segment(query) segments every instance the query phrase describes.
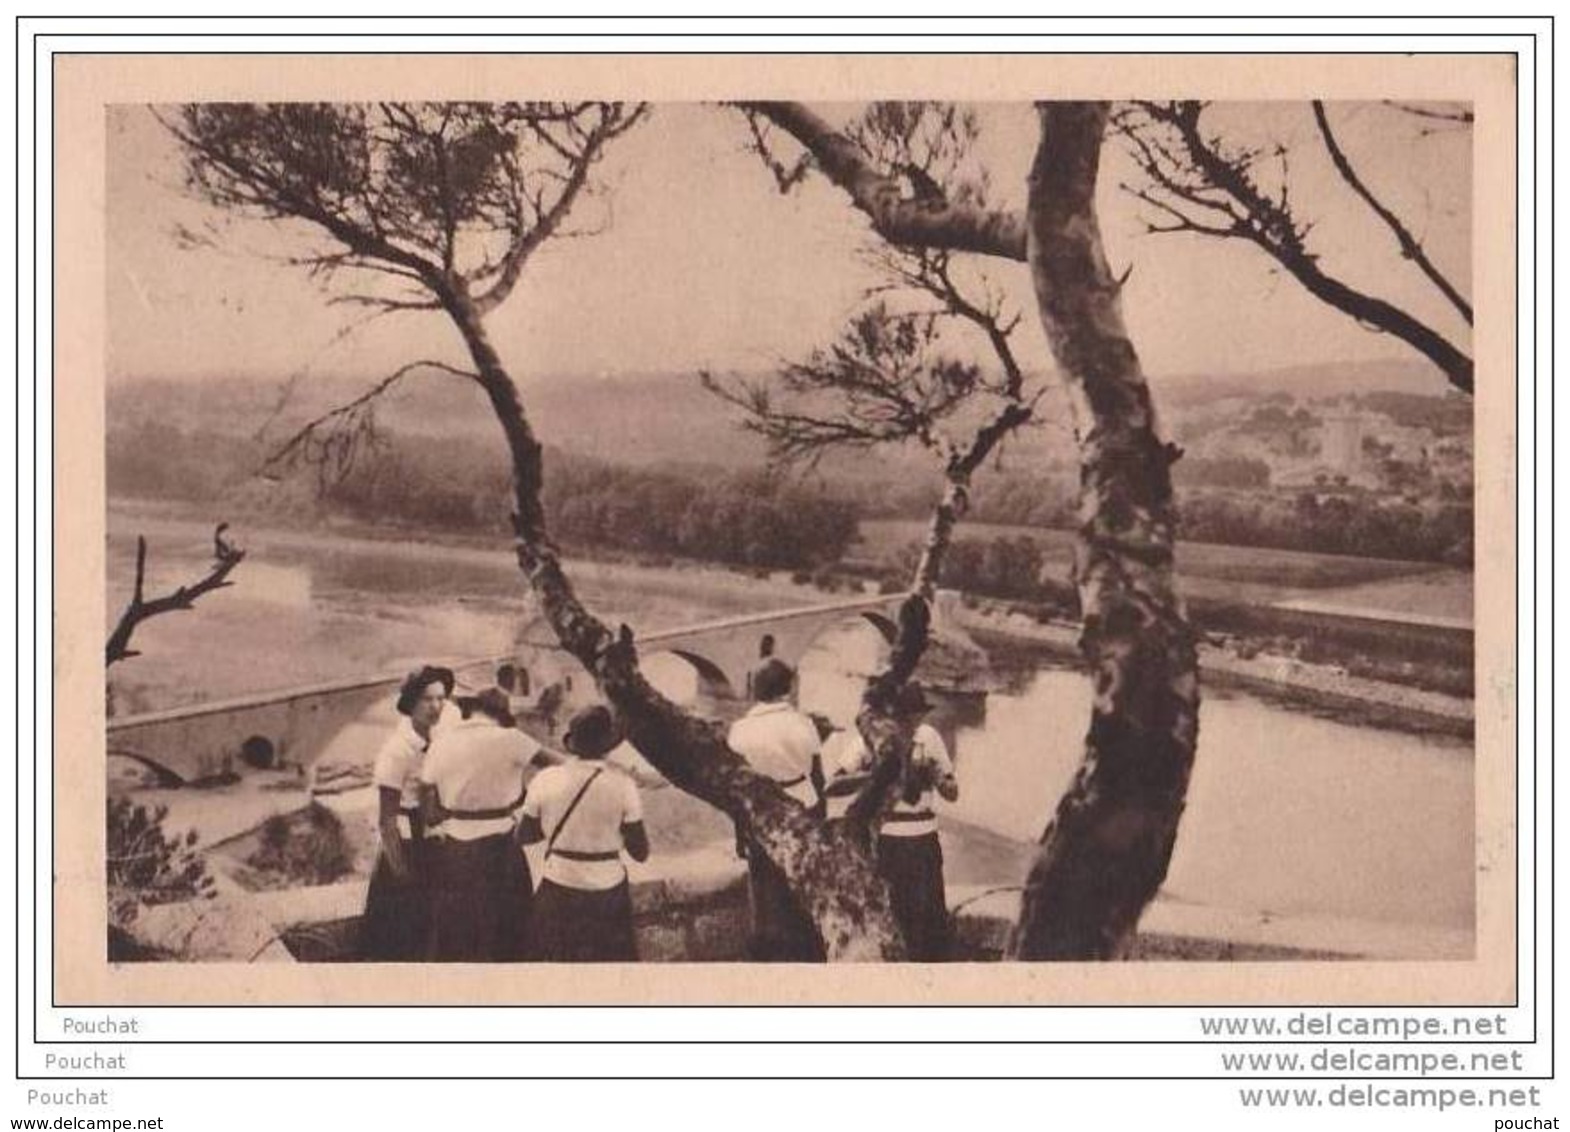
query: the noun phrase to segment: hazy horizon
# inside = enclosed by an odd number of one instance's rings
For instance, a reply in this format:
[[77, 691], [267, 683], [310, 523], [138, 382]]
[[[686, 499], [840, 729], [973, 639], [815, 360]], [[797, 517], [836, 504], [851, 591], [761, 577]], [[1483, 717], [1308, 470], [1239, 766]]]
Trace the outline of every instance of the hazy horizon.
[[[865, 220], [839, 191], [814, 174], [785, 197], [744, 144], [747, 132], [736, 113], [702, 104], [660, 104], [648, 122], [612, 145], [596, 173], [607, 190], [574, 213], [576, 225], [608, 229], [589, 238], [552, 241], [532, 260], [514, 296], [488, 319], [494, 342], [521, 385], [552, 377], [767, 370], [834, 338], [874, 277], [859, 251], [874, 243]], [[349, 331], [357, 311], [327, 303], [332, 293], [276, 259], [302, 248], [299, 224], [224, 220], [184, 194], [176, 146], [145, 106], [111, 107], [108, 124], [108, 375], [116, 383], [144, 379], [207, 380], [223, 374], [278, 380], [303, 373], [377, 377], [419, 356], [461, 363], [461, 343], [443, 315], [403, 314]], [[1143, 207], [1118, 188], [1129, 161], [1109, 139], [1099, 195], [1102, 226], [1114, 270], [1132, 269], [1123, 294], [1125, 314], [1147, 373], [1159, 378], [1244, 375], [1294, 364], [1422, 361], [1395, 339], [1370, 333], [1274, 271], [1263, 253], [1240, 242], [1142, 234]], [[1313, 238], [1331, 268], [1462, 337], [1453, 316], [1401, 258], [1390, 235], [1337, 178], [1322, 154], [1306, 103], [1218, 104], [1217, 121], [1280, 139], [1293, 147], [1293, 200], [1303, 216], [1318, 219]], [[1420, 229], [1431, 256], [1470, 289], [1470, 142], [1463, 136], [1417, 137], [1399, 113], [1376, 103], [1334, 104], [1341, 141], [1375, 189]], [[1025, 103], [978, 107], [984, 131], [980, 149], [1000, 204], [1018, 206], [1034, 141], [1034, 115]], [[991, 262], [984, 268], [1022, 317], [1015, 350], [1038, 373], [1052, 369], [1024, 264]], [[175, 232], [204, 233], [213, 243], [193, 248]], [[822, 112], [844, 121], [854, 108], [828, 105]], [[1444, 377], [1434, 369], [1434, 393], [1444, 392]]]
[[[1351, 369], [1378, 367], [1404, 371], [1402, 377], [1416, 379], [1431, 373], [1435, 379], [1431, 391], [1436, 397], [1447, 393], [1450, 388], [1440, 373], [1425, 359], [1409, 352], [1384, 356], [1332, 358], [1317, 361], [1266, 366], [1172, 372], [1147, 371], [1148, 379], [1158, 382], [1201, 382], [1211, 379], [1220, 382], [1269, 374], [1279, 375], [1344, 367]], [[125, 385], [156, 382], [228, 381], [277, 384], [289, 380], [292, 374], [276, 369], [261, 370], [232, 367], [226, 370], [156, 372], [116, 370], [107, 372], [111, 383]], [[618, 369], [533, 371], [526, 376], [532, 382], [573, 382], [587, 380], [693, 380], [700, 368], [633, 368]], [[369, 367], [343, 366], [313, 370], [311, 376], [319, 381], [374, 380], [387, 375], [382, 370]], [[774, 367], [761, 364], [754, 368], [725, 371], [752, 378], [773, 372]], [[1029, 376], [1054, 373], [1051, 367], [1026, 368]]]

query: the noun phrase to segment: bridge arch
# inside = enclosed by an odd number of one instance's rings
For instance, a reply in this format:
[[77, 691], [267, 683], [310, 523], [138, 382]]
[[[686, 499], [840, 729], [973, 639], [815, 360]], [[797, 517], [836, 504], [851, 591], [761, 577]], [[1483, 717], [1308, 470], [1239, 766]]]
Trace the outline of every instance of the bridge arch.
[[877, 611], [858, 611], [821, 625], [803, 648], [797, 663], [798, 679], [798, 702], [803, 709], [824, 715], [843, 728], [853, 725], [866, 679], [881, 669], [888, 655], [889, 643], [895, 628], [891, 620]]
[[159, 787], [172, 787], [184, 784], [182, 776], [154, 758], [139, 751], [127, 748], [110, 746], [107, 751], [108, 758], [126, 760], [145, 770], [151, 777], [153, 784]]
[[690, 650], [677, 648], [668, 650], [670, 654], [680, 658], [688, 663], [696, 670], [700, 683], [700, 691], [705, 691], [714, 696], [727, 698], [734, 697], [735, 688], [724, 670], [713, 661], [702, 655]]
[[[364, 758], [365, 752], [374, 751], [396, 721], [392, 698], [404, 674], [400, 671], [109, 720], [107, 745], [117, 753], [127, 753], [187, 782], [216, 774], [250, 769], [246, 753], [247, 739], [263, 738], [273, 747], [271, 760], [262, 759], [260, 744], [251, 743], [253, 760], [311, 768], [320, 756]], [[863, 613], [879, 613], [885, 625], [904, 595], [869, 596], [814, 606], [730, 617], [680, 629], [658, 631], [637, 637], [641, 654], [650, 662], [663, 653], [701, 684], [743, 693], [748, 673], [757, 662], [761, 637], [772, 635], [775, 654], [795, 667], [827, 626], [846, 621], [870, 626]], [[447, 660], [470, 687], [490, 684], [501, 661], [528, 664], [535, 696], [544, 695], [547, 673], [559, 674], [562, 708], [594, 696], [592, 683], [554, 641], [520, 639], [507, 656]]]

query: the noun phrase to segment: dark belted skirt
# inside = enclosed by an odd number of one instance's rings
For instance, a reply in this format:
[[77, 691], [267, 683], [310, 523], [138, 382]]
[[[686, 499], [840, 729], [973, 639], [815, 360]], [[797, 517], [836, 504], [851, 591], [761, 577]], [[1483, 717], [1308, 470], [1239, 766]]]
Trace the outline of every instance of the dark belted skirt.
[[513, 962], [526, 960], [533, 903], [533, 887], [528, 862], [509, 834], [502, 833], [471, 840], [439, 838], [432, 842], [429, 853], [430, 899], [429, 960], [441, 962]]
[[410, 867], [407, 877], [400, 878], [393, 872], [384, 852], [379, 854], [369, 883], [365, 908], [361, 919], [359, 953], [361, 960], [371, 962], [418, 962], [427, 957], [430, 917], [428, 890], [429, 857], [427, 843], [422, 839], [403, 839], [401, 844]]
[[908, 960], [915, 962], [944, 962], [951, 957], [951, 925], [947, 907], [943, 871], [943, 856], [938, 834], [932, 832], [912, 837], [879, 835], [876, 848], [878, 872], [889, 886], [893, 912], [906, 944]]
[[626, 881], [606, 890], [583, 890], [558, 884], [547, 879], [542, 881], [536, 893], [533, 917], [534, 939], [533, 958], [546, 962], [634, 962], [638, 959], [634, 930], [630, 887]]

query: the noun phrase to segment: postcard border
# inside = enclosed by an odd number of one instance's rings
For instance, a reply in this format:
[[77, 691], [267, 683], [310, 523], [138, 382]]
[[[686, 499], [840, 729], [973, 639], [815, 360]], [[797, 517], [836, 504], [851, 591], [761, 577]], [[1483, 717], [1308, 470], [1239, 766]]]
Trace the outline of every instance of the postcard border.
[[[249, 1009], [369, 1009], [375, 1010], [396, 1009], [402, 1010], [445, 1009], [457, 1006], [467, 1010], [479, 1009], [494, 1010], [504, 1010], [517, 1009], [526, 1005], [530, 1010], [547, 1009], [567, 1009], [571, 1010], [634, 1007], [652, 1007], [656, 1009], [714, 1009], [718, 1008], [733, 1009], [737, 1008], [758, 1010], [767, 1009], [816, 1009], [855, 1008], [859, 1006], [874, 1006], [880, 1009], [947, 1009], [960, 1008], [1003, 1009], [1043, 1009], [1045, 1004], [1004, 1004], [988, 1002], [901, 1003], [885, 1003], [821, 1002], [771, 1005], [752, 1003], [704, 1003], [700, 1004], [688, 1003], [603, 1002], [574, 1004], [550, 1003], [507, 1004], [498, 1005], [455, 1002], [430, 1002], [432, 1003], [403, 1004], [368, 1003], [309, 1005], [293, 1003], [276, 1003], [254, 1004]], [[55, 968], [55, 956], [51, 955], [51, 1005], [57, 1008], [92, 1009], [108, 1007], [112, 1008], [146, 1010], [177, 1006], [181, 1009], [233, 1009], [235, 1004], [215, 1003], [176, 1003], [72, 1002], [64, 1005], [58, 1001], [58, 972]], [[1111, 1003], [1096, 1003], [1076, 1002], [1074, 1003], [1052, 1004], [1050, 1008], [1055, 1010], [1112, 1009], [1135, 1007], [1146, 1009], [1158, 1009], [1191, 1011], [1209, 1008], [1217, 1008], [1243, 1010], [1271, 1008], [1250, 1003], [1229, 1002], [1213, 1003], [1167, 1003], [1133, 1004], [1125, 1002]], [[1313, 1005], [1332, 1007], [1340, 1006], [1362, 1008], [1385, 1006], [1411, 1010], [1424, 1010], [1473, 1005], [1472, 1003], [1387, 1003], [1359, 1001], [1350, 1003], [1329, 1003], [1317, 1002]], [[1385, 52], [1369, 51], [1365, 52], [1336, 50], [1332, 52], [1302, 51], [1250, 52], [1245, 53], [1253, 56], [1318, 54], [1322, 53], [1345, 54], [1381, 54]], [[1520, 379], [1521, 375], [1520, 356], [1522, 345], [1518, 335], [1514, 346], [1516, 357], [1516, 377], [1515, 400], [1516, 418], [1518, 421], [1521, 401]], [[1519, 613], [1521, 596], [1518, 587], [1515, 596], [1517, 619], [1515, 629], [1515, 655], [1518, 672], [1521, 653], [1521, 631], [1519, 621]], [[1517, 939], [1515, 977], [1515, 999], [1508, 1005], [1520, 1007], [1520, 982], [1521, 944], [1525, 942]], [[1517, 179], [1515, 189], [1515, 209], [1517, 221], [1517, 230], [1519, 233], [1519, 219], [1521, 212], [1523, 189], [1519, 181], [1519, 171], [1521, 155], [1518, 151], [1515, 156], [1517, 167]], [[1516, 804], [1519, 809], [1521, 801], [1520, 777], [1521, 743], [1517, 742], [1515, 751], [1516, 773], [1515, 778]], [[242, 1039], [220, 1040], [214, 1044], [340, 1044], [336, 1042], [249, 1042]], [[1531, 38], [1534, 61], [1539, 58], [1539, 49], [1538, 31], [1512, 33], [1513, 37], [1519, 39]], [[1534, 70], [1534, 84], [1532, 105], [1533, 123], [1532, 136], [1535, 143], [1539, 143], [1536, 105], [1537, 83], [1539, 81]], [[1517, 836], [1515, 844], [1515, 852], [1518, 888], [1516, 895], [1517, 904], [1524, 894], [1519, 891], [1521, 876], [1521, 839]], [[1536, 979], [1539, 969], [1539, 959], [1537, 943], [1537, 934], [1534, 929], [1531, 945], [1533, 950], [1532, 967], [1534, 974], [1534, 986], [1541, 988]], [[385, 53], [392, 55], [442, 55], [471, 54], [468, 52], [423, 52], [398, 50]], [[109, 53], [62, 51], [50, 53], [51, 70], [56, 59], [65, 56], [95, 55]], [[33, 852], [34, 908], [38, 908], [37, 875], [37, 844], [34, 838]], [[1515, 460], [1516, 481], [1512, 491], [1512, 497], [1518, 499], [1519, 493], [1520, 460], [1519, 446], [1517, 446]], [[1227, 55], [1244, 53], [1220, 52], [1197, 52], [1167, 51], [1163, 50], [1160, 54], [1181, 55]], [[37, 33], [33, 36], [34, 46], [33, 61], [35, 89], [36, 89], [38, 60], [37, 43], [39, 38], [44, 37], [47, 33]], [[881, 55], [906, 55], [912, 52], [860, 52], [834, 51], [836, 55], [854, 55], [858, 54]], [[1057, 1044], [1053, 1042], [1022, 1040], [999, 1043], [991, 1043], [981, 1042], [965, 1044], [1020, 1044], [1026, 1045], [1045, 1044]], [[1529, 190], [1532, 194], [1532, 209], [1534, 217], [1540, 216], [1540, 209], [1535, 183]], [[34, 951], [34, 998], [35, 1008], [38, 1001], [37, 992], [38, 987], [37, 950], [35, 946]], [[56, 805], [55, 786], [55, 776], [51, 763], [50, 774], [50, 796], [51, 808]], [[1536, 889], [1534, 884], [1532, 893], [1533, 907], [1533, 923], [1536, 928], [1539, 913]], [[400, 1039], [388, 1039], [364, 1044], [422, 1044], [416, 1041], [408, 1041]], [[1519, 277], [1518, 273], [1512, 282], [1519, 313], [1521, 299]], [[18, 845], [18, 855], [16, 859], [16, 869], [20, 871], [20, 822], [13, 833]], [[50, 563], [52, 572], [55, 565], [56, 548], [54, 537], [50, 539]], [[1477, 55], [1510, 54], [1519, 58], [1519, 52], [1464, 52], [1459, 54]], [[1533, 752], [1537, 750], [1537, 737], [1538, 725], [1534, 714], [1532, 725]], [[33, 514], [33, 531], [35, 542], [38, 535], [38, 520], [36, 500], [35, 499]], [[51, 372], [53, 371], [55, 341], [52, 335], [48, 348]], [[58, 334], [58, 308], [52, 310], [52, 331]], [[967, 38], [962, 34], [934, 34], [934, 38], [955, 39]], [[1553, 898], [1550, 890], [1550, 942], [1553, 938]], [[1532, 370], [1534, 376], [1533, 395], [1534, 406], [1536, 388], [1535, 379], [1537, 368], [1536, 352], [1534, 351]], [[56, 501], [52, 496], [50, 507], [51, 531], [54, 526], [56, 517], [54, 513]], [[287, 52], [293, 55], [319, 54], [324, 55], [343, 54], [339, 52]], [[1067, 52], [1075, 54], [1117, 55], [1126, 53], [1120, 52]], [[33, 612], [33, 626], [35, 645], [37, 640], [37, 612], [36, 603]], [[1538, 1041], [1537, 1012], [1534, 1008], [1533, 1042]], [[787, 1044], [869, 1044], [861, 1041], [840, 1043], [804, 1042]], [[975, 53], [966, 51], [952, 52], [923, 52], [919, 54], [943, 54], [962, 55]], [[1153, 1044], [1212, 1044], [1205, 1042], [1167, 1041]], [[1552, 846], [1554, 830], [1552, 810], [1550, 810], [1549, 842]], [[1537, 298], [1536, 278], [1534, 273], [1532, 292], [1532, 301], [1534, 311]], [[1015, 55], [1050, 54], [1061, 54], [1057, 52], [1042, 53], [1038, 52], [1022, 51], [1009, 53]], [[1516, 531], [1516, 555], [1518, 561], [1521, 548], [1520, 531]], [[920, 1045], [944, 1043], [917, 1041], [907, 1041], [888, 1044], [916, 1044]], [[1535, 556], [1537, 547], [1538, 533], [1534, 522], [1533, 527], [1533, 547]], [[1542, 588], [1541, 583], [1534, 577], [1534, 596], [1540, 595]], [[15, 897], [18, 903], [18, 926], [22, 923], [20, 916], [20, 883]], [[19, 127], [21, 111], [20, 90], [18, 89], [18, 101], [16, 113]], [[172, 1040], [168, 1042], [149, 1042], [144, 1044], [188, 1044], [178, 1040]], [[34, 372], [37, 372], [37, 362], [41, 352], [35, 344]], [[73, 33], [64, 35], [54, 34], [46, 35], [50, 39], [70, 38]], [[38, 1019], [35, 1009], [34, 1018], [34, 1041], [38, 1041], [37, 1025]], [[38, 141], [35, 122], [33, 145], [36, 160]], [[50, 898], [51, 913], [55, 912], [55, 893], [51, 891]], [[1440, 36], [1459, 33], [1430, 33], [1424, 38], [1435, 38]], [[34, 254], [34, 269], [36, 278], [38, 248], [35, 243]], [[52, 257], [50, 267], [51, 285], [54, 280], [55, 266]], [[1520, 254], [1519, 240], [1513, 257], [1519, 265]], [[1541, 832], [1534, 827], [1534, 852]], [[49, 1039], [49, 1044], [89, 1044], [85, 1043], [58, 1042], [54, 1039]], [[52, 382], [51, 389], [51, 401], [53, 405], [57, 390]], [[15, 770], [18, 792], [20, 787], [20, 771], [19, 767]], [[1113, 1039], [1093, 1044], [1124, 1044]], [[122, 1079], [186, 1079], [153, 1077], [143, 1078], [128, 1077]], [[1534, 477], [1533, 492], [1534, 502], [1537, 497], [1538, 488]], [[530, 55], [550, 54], [532, 51], [515, 53]], [[18, 373], [22, 372], [20, 368], [20, 342], [18, 339]], [[658, 1043], [661, 1044], [706, 1044], [701, 1042]], [[528, 1044], [530, 1043], [487, 1042], [483, 1044]], [[1537, 258], [1537, 251], [1534, 243], [1532, 258], [1535, 265]], [[52, 121], [51, 152], [52, 157], [54, 148], [53, 125]], [[51, 845], [51, 861], [53, 864], [55, 846], [52, 840]], [[1523, 100], [1518, 97], [1516, 111], [1518, 115]], [[53, 726], [51, 720], [51, 751], [54, 743]], [[20, 231], [21, 213], [19, 207], [17, 219], [18, 229]], [[1393, 38], [1402, 38], [1400, 33], [1387, 33]], [[194, 52], [190, 54], [211, 55], [215, 52]], [[740, 1044], [780, 1044], [764, 1042], [739, 1043]], [[159, 55], [180, 54], [160, 50]], [[17, 174], [19, 188], [21, 173], [19, 162]], [[19, 89], [21, 70], [18, 67], [17, 83]], [[682, 1079], [704, 1080], [712, 1078], [695, 1077]], [[20, 324], [20, 304], [17, 314], [18, 328]], [[18, 986], [20, 990], [20, 968], [17, 972]], [[1550, 650], [1552, 646], [1552, 628], [1550, 624]], [[368, 54], [379, 54], [375, 52], [368, 53], [354, 52], [353, 55]], [[1516, 723], [1519, 734], [1521, 720], [1517, 718]], [[643, 52], [628, 52], [629, 55], [647, 54]], [[17, 391], [18, 409], [20, 404], [20, 390]], [[1534, 776], [1534, 793], [1537, 788], [1536, 774]], [[592, 1041], [570, 1044], [597, 1044]], [[250, 54], [268, 54], [268, 52], [246, 52]], [[683, 38], [690, 38], [693, 36], [681, 32]], [[18, 739], [20, 742], [20, 721], [18, 721]], [[1550, 445], [1550, 468], [1552, 465], [1552, 451]], [[505, 52], [497, 52], [493, 54], [503, 55], [512, 54]], [[293, 33], [275, 33], [281, 37]], [[536, 34], [534, 38], [544, 38], [544, 34]], [[37, 230], [37, 216], [35, 211], [35, 233]], [[37, 420], [35, 415], [33, 428], [37, 429]], [[51, 217], [51, 231], [53, 235], [53, 217]], [[1552, 561], [1552, 549], [1550, 545], [1550, 565]], [[1204, 1078], [1186, 1077], [1182, 1079], [1206, 1079]], [[18, 514], [18, 525], [20, 528], [20, 508]], [[1551, 594], [1552, 583], [1550, 575], [1549, 588]], [[18, 17], [19, 28], [21, 21], [26, 17]], [[759, 52], [758, 54], [776, 54], [771, 52]], [[1552, 422], [1550, 422], [1550, 439], [1552, 435]], [[17, 803], [19, 807], [21, 803], [20, 792]], [[724, 52], [728, 55], [739, 54], [735, 52]], [[1550, 366], [1552, 361], [1551, 345], [1550, 347]], [[17, 489], [20, 493], [20, 475]], [[20, 557], [20, 539], [17, 552]], [[1098, 1077], [1092, 1079], [1116, 1079], [1110, 1078]], [[1072, 38], [1067, 36], [1057, 36], [1056, 38]], [[51, 82], [55, 80], [55, 75], [51, 74]], [[38, 202], [34, 201], [34, 208], [38, 208]], [[20, 581], [18, 581], [19, 591], [18, 595], [20, 600]], [[20, 695], [20, 682], [16, 693]], [[1550, 265], [1553, 253], [1550, 248]], [[1486, 1005], [1504, 1005], [1497, 1003], [1490, 1003]], [[303, 1079], [328, 1079], [312, 1077]], [[455, 36], [463, 33], [447, 33]], [[1513, 1042], [1509, 1044], [1526, 1044], [1519, 1042]], [[1291, 1044], [1271, 1042], [1270, 1044]], [[1241, 36], [1247, 33], [1234, 33]], [[648, 1044], [639, 1042], [629, 1044]], [[1353, 17], [1357, 18], [1374, 18], [1372, 17]], [[19, 131], [18, 137], [19, 143], [21, 135]], [[1534, 795], [1534, 807], [1537, 802]], [[1235, 1079], [1229, 1077], [1217, 1079]], [[1181, 38], [1169, 36], [1164, 38]], [[60, 694], [56, 688], [55, 695]], [[52, 1077], [48, 1079], [63, 1079]], [[1191, 33], [1197, 35], [1203, 33]]]

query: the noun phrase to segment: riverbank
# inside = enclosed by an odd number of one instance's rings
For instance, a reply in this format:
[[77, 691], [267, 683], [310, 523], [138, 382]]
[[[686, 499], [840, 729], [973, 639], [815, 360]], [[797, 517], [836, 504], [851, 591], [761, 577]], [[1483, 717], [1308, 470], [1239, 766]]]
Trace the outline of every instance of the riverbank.
[[[121, 717], [275, 691], [346, 681], [448, 658], [499, 656], [529, 642], [553, 644], [507, 545], [499, 541], [436, 543], [357, 531], [315, 531], [234, 523], [228, 535], [248, 553], [232, 577], [233, 585], [204, 597], [194, 613], [152, 619], [137, 629], [138, 658], [110, 669], [114, 713]], [[572, 559], [568, 565], [580, 598], [609, 624], [628, 623], [639, 636], [712, 620], [822, 604], [823, 592], [780, 576], [760, 578], [698, 563], [655, 569], [627, 563]], [[116, 505], [109, 514], [107, 605], [113, 616], [129, 597], [138, 534], [148, 539], [148, 591], [164, 592], [204, 574], [211, 560], [213, 525], [157, 506]]]
[[[371, 550], [394, 557], [498, 568], [516, 579], [519, 595], [525, 591], [508, 540], [485, 536], [437, 533], [426, 529], [335, 520], [307, 528], [278, 523], [275, 517], [231, 524], [238, 529], [229, 534], [244, 549], [253, 546], [324, 550]], [[646, 583], [651, 571], [669, 571], [711, 593], [741, 595], [750, 604], [768, 594], [793, 599], [800, 605], [821, 600], [821, 588], [792, 581], [788, 572], [749, 570], [695, 560], [663, 560], [655, 566], [629, 556], [608, 556], [578, 552], [569, 554], [565, 562], [574, 578], [584, 582], [636, 580]], [[188, 508], [160, 501], [115, 499], [109, 505], [110, 526], [151, 537], [163, 532], [187, 540], [194, 532], [209, 537], [214, 525], [192, 517]], [[111, 576], [109, 585], [114, 589], [118, 579]]]
[[[337, 521], [324, 530], [274, 526], [238, 526], [233, 537], [253, 552], [236, 576], [237, 586], [203, 605], [204, 630], [175, 618], [151, 623], [141, 632], [171, 639], [163, 658], [146, 655], [116, 677], [125, 688], [125, 710], [140, 711], [256, 689], [238, 685], [287, 661], [297, 674], [280, 687], [378, 671], [420, 655], [493, 655], [506, 650], [528, 613], [530, 599], [505, 541]], [[1294, 612], [1301, 640], [1216, 635], [1199, 648], [1207, 685], [1247, 691], [1301, 710], [1325, 712], [1374, 726], [1471, 737], [1473, 730], [1471, 687], [1469, 656], [1446, 657], [1444, 680], [1422, 670], [1425, 661], [1393, 658], [1371, 667], [1340, 657], [1310, 612]], [[656, 565], [573, 556], [568, 565], [580, 592], [607, 621], [626, 621], [642, 634], [709, 619], [817, 604], [850, 582], [826, 588], [786, 574], [685, 561]], [[174, 579], [200, 566], [210, 547], [211, 527], [177, 504], [124, 499], [111, 501], [110, 607], [115, 609], [129, 588], [132, 535], [147, 535], [154, 569]], [[1028, 650], [1056, 665], [1079, 663], [1077, 624], [1024, 614], [1018, 605], [976, 597], [963, 610], [966, 625], [990, 651]], [[327, 672], [309, 646], [316, 638], [304, 625], [281, 631], [292, 613], [311, 601], [320, 606], [335, 649], [349, 651]], [[212, 639], [244, 639], [251, 652], [238, 668], [230, 655], [210, 656]], [[170, 658], [184, 645], [206, 659], [195, 665]], [[225, 684], [197, 695], [192, 688], [205, 679]], [[312, 574], [294, 588], [282, 572]], [[1402, 654], [1420, 647], [1404, 640], [1390, 646]], [[1377, 622], [1355, 629], [1378, 636]], [[412, 608], [398, 608], [408, 594], [418, 600]], [[379, 652], [366, 641], [387, 640]]]
[[[1384, 922], [1394, 938], [1384, 956], [1431, 956], [1426, 932], [1469, 933], [1474, 914], [1473, 768], [1469, 744], [1440, 735], [1432, 714], [1460, 721], [1470, 705], [1416, 704], [1399, 689], [1369, 687], [1260, 656], [1235, 658], [1207, 644], [1203, 757], [1196, 766], [1183, 833], [1171, 864], [1162, 904], [1184, 919], [1160, 922], [1159, 935], [1186, 938], [1182, 953], [1228, 958], [1261, 957], [1301, 939], [1314, 944], [1294, 957], [1342, 952], [1342, 933], [1255, 932], [1254, 925]], [[468, 656], [485, 655], [477, 628], [515, 632], [519, 608], [516, 567], [502, 549], [395, 544], [333, 535], [250, 531], [247, 584], [215, 596], [199, 617], [168, 620], [197, 642], [182, 663], [210, 666], [202, 647], [256, 678], [260, 656], [276, 662], [279, 626], [306, 628], [313, 653], [343, 665], [350, 636], [363, 649], [374, 632], [384, 648], [468, 648]], [[1091, 690], [1077, 674], [1074, 624], [1036, 622], [1002, 607], [976, 606], [961, 617], [1003, 671], [1020, 673], [1017, 685], [989, 697], [987, 714], [956, 739], [962, 797], [945, 817], [946, 863], [956, 902], [973, 892], [1017, 888], [1043, 823], [1078, 766]], [[197, 829], [204, 846], [244, 836], [307, 799], [305, 779], [268, 783], [243, 781], [168, 798], [171, 825]], [[724, 820], [676, 790], [661, 790], [644, 798], [657, 856], [678, 874], [716, 854], [736, 873]], [[823, 601], [812, 588], [737, 576], [721, 577], [729, 598], [703, 593], [704, 572], [643, 570], [619, 564], [609, 574], [632, 588], [668, 588], [673, 603], [741, 601], [771, 609]], [[673, 954], [707, 954], [735, 917], [706, 894], [694, 909], [668, 903], [664, 888], [652, 928]], [[384, 696], [354, 710], [334, 744], [363, 763], [394, 720]], [[189, 562], [208, 552], [211, 532], [202, 525], [141, 515], [141, 528], [168, 533]], [[241, 904], [319, 900], [325, 886], [287, 888], [288, 896], [231, 893]], [[295, 909], [287, 914], [293, 923], [319, 923], [340, 913]], [[245, 840], [232, 842], [246, 867], [255, 853]], [[125, 669], [159, 662], [156, 649]], [[245, 636], [243, 650], [227, 639], [235, 630]], [[1351, 953], [1376, 954], [1359, 942]]]
[[[1325, 715], [1345, 723], [1424, 734], [1437, 733], [1470, 740], [1474, 736], [1475, 710], [1472, 699], [1353, 675], [1338, 666], [1310, 664], [1290, 657], [1266, 654], [1240, 656], [1226, 648], [1202, 643], [1199, 648], [1202, 679], [1207, 687], [1245, 691], [1290, 709]], [[1081, 661], [1078, 645], [1079, 626], [1065, 622], [1040, 622], [997, 605], [964, 606], [960, 622], [996, 662], [1026, 668], [1041, 662], [1074, 667]]]

